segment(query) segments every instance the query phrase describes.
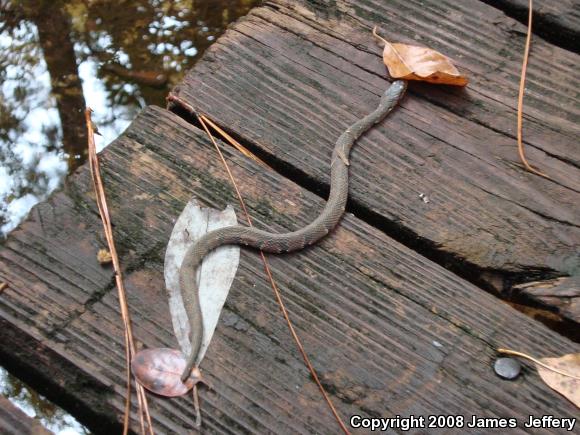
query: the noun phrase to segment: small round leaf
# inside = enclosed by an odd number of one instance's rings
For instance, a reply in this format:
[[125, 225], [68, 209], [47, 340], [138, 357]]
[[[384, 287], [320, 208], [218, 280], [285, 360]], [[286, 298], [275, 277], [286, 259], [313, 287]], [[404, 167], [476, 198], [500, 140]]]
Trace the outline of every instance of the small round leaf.
[[143, 350], [137, 353], [132, 360], [131, 365], [133, 373], [140, 384], [151, 392], [167, 397], [176, 397], [186, 394], [200, 379], [200, 375], [198, 370], [193, 370], [192, 375], [185, 383], [181, 381], [181, 375], [186, 366], [186, 361], [182, 353], [178, 350], [167, 348], [155, 348]]

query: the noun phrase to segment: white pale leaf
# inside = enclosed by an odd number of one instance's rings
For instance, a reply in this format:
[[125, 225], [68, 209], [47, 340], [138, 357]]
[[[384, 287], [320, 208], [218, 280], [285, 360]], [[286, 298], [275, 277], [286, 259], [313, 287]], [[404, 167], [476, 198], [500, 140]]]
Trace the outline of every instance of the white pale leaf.
[[[237, 221], [233, 208], [229, 205], [222, 211], [200, 207], [193, 198], [186, 206], [176, 222], [174, 227], [166, 250], [164, 272], [169, 299], [169, 305], [175, 334], [180, 347], [184, 355], [189, 355], [191, 348], [189, 337], [190, 326], [182, 300], [179, 282], [179, 272], [186, 250], [197, 240], [207, 232], [222, 227], [236, 225]], [[198, 278], [200, 297], [200, 303], [203, 316], [204, 333], [199, 361], [203, 358], [211, 340], [238, 266], [240, 253], [239, 246], [227, 245], [218, 248], [206, 256], [198, 273]]]

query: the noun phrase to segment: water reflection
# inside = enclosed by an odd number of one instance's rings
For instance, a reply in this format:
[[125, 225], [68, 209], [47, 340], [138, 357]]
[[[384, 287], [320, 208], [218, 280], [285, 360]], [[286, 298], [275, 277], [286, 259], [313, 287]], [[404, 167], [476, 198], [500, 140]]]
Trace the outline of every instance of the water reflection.
[[164, 96], [231, 21], [246, 13], [259, 0], [183, 0], [179, 1], [143, 0], [0, 0], [0, 237], [4, 236], [22, 220], [31, 207], [59, 185], [64, 176], [85, 161], [86, 135], [84, 127], [83, 109], [87, 103], [95, 112], [93, 117], [103, 136], [97, 144], [102, 147], [120, 134], [143, 106], [150, 104], [164, 105]]
[[[101, 134], [96, 143], [101, 148], [119, 135], [143, 107], [150, 104], [165, 105], [164, 97], [230, 22], [247, 13], [259, 0], [25, 0], [0, 0], [0, 240], [23, 219], [33, 205], [42, 200], [61, 183], [65, 176], [85, 161], [86, 136], [83, 109], [87, 104], [94, 109], [93, 118]], [[84, 429], [69, 416], [11, 378], [0, 368], [0, 390], [30, 415], [36, 415], [53, 431], [65, 433], [83, 433]]]
[[58, 435], [83, 435], [91, 433], [73, 417], [68, 414], [62, 409], [47, 400], [42, 396], [12, 376], [4, 369], [0, 367], [0, 394], [6, 397], [26, 414], [30, 417], [38, 419], [43, 426]]

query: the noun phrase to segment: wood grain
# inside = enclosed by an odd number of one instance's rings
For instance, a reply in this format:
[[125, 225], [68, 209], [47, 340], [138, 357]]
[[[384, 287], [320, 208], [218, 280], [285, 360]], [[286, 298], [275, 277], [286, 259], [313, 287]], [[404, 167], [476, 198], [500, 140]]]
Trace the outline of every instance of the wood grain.
[[[533, 24], [534, 32], [554, 44], [573, 51], [578, 52], [579, 48], [578, 43], [578, 37], [580, 33], [580, 3], [576, 0], [562, 0], [558, 1], [544, 0], [533, 0], [533, 7], [534, 14], [533, 19]], [[499, 8], [523, 23], [527, 23], [528, 9], [529, 0], [482, 0], [492, 6]]]
[[[491, 369], [497, 346], [509, 347], [538, 356], [558, 355], [578, 351], [578, 346], [502, 303], [490, 295], [386, 236], [382, 232], [348, 213], [337, 230], [320, 244], [295, 255], [271, 256], [271, 266], [298, 331], [330, 395], [344, 418], [354, 414], [370, 416], [453, 414], [526, 418], [528, 414], [578, 415], [573, 406], [542, 383], [532, 367], [516, 382], [499, 381]], [[25, 369], [66, 388], [76, 397], [77, 405], [101, 414], [103, 423], [113, 424], [122, 418], [124, 386], [123, 335], [111, 270], [100, 266], [95, 254], [103, 244], [87, 167], [82, 167], [62, 191], [34, 209], [25, 223], [12, 233], [0, 251], [0, 279], [11, 284], [0, 297], [0, 353], [21, 360]], [[174, 221], [193, 194], [202, 204], [222, 209], [227, 203], [237, 204], [225, 171], [202, 132], [169, 112], [152, 106], [141, 113], [127, 131], [101, 154], [104, 180], [125, 276], [135, 334], [141, 346], [175, 346], [162, 276], [163, 252]], [[205, 433], [336, 433], [336, 426], [295, 349], [263, 273], [263, 267], [257, 253], [243, 249], [240, 267], [202, 369], [215, 386], [215, 392], [202, 392]], [[227, 146], [224, 151], [257, 227], [278, 231], [296, 229], [312, 219], [324, 204], [322, 199], [277, 174], [233, 153]], [[167, 400], [150, 397], [157, 433], [182, 433], [192, 427], [193, 411], [190, 399]], [[465, 433], [457, 428], [445, 433]]]
[[580, 324], [580, 277], [576, 276], [572, 277], [564, 277], [541, 281], [537, 281], [514, 286], [514, 290], [523, 293], [546, 306], [556, 309], [559, 314], [566, 318], [573, 319]]

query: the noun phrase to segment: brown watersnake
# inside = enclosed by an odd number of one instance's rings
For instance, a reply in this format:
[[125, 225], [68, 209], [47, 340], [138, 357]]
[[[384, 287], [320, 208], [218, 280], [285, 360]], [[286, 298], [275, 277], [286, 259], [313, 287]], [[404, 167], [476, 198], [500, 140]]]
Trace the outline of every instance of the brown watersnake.
[[197, 271], [204, 257], [211, 251], [222, 245], [232, 244], [251, 247], [270, 253], [285, 253], [299, 250], [313, 244], [325, 236], [337, 225], [345, 210], [348, 194], [348, 159], [351, 148], [360, 136], [374, 125], [384, 119], [389, 112], [396, 106], [406, 90], [407, 82], [402, 80], [395, 80], [383, 94], [377, 109], [354, 123], [343, 132], [336, 142], [331, 159], [331, 176], [329, 197], [323, 210], [311, 223], [296, 231], [285, 233], [272, 233], [251, 227], [237, 225], [210, 231], [197, 240], [186, 252], [181, 266], [179, 279], [182, 296], [190, 325], [191, 352], [189, 356], [187, 365], [182, 375], [184, 382], [190, 375], [193, 367], [197, 367], [203, 336], [203, 320], [200, 306], [197, 282]]

